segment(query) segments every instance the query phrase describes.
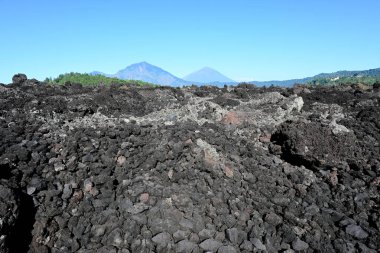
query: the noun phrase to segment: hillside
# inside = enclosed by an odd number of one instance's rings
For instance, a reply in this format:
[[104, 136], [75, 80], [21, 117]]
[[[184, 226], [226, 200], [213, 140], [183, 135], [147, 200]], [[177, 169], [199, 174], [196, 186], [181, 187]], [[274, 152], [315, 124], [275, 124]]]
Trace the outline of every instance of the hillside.
[[344, 85], [353, 85], [357, 84], [372, 85], [380, 82], [380, 76], [351, 76], [339, 77], [339, 76], [334, 78], [326, 77], [314, 78], [307, 82], [305, 84], [312, 85], [335, 86]]
[[[328, 79], [332, 79], [346, 77], [359, 78], [363, 79], [352, 79], [354, 83], [355, 80], [360, 81], [365, 80], [365, 83], [371, 83], [372, 78], [373, 76], [376, 82], [380, 76], [380, 68], [366, 70], [360, 71], [339, 71], [331, 73], [323, 73], [310, 77], [303, 78], [278, 81], [279, 80], [267, 81], [254, 81], [248, 82], [255, 84], [259, 86], [272, 86], [270, 85], [289, 87], [293, 86], [295, 84], [321, 83], [328, 83]], [[323, 78], [326, 81], [322, 81]], [[341, 79], [344, 80], [349, 80], [347, 79]], [[372, 77], [368, 79], [367, 77]]]
[[108, 77], [98, 74], [95, 75], [78, 73], [71, 72], [71, 73], [62, 74], [57, 77], [58, 78], [50, 79], [46, 79], [45, 81], [49, 83], [58, 84], [64, 84], [68, 83], [79, 84], [86, 86], [98, 85], [102, 85], [119, 84], [124, 85], [147, 86], [154, 86], [154, 84], [137, 80], [123, 80], [113, 77]]
[[346, 77], [380, 77], [380, 68], [375, 68], [377, 69], [372, 69], [360, 71], [340, 71], [332, 73], [322, 73], [315, 76], [313, 77], [316, 78], [327, 78]]

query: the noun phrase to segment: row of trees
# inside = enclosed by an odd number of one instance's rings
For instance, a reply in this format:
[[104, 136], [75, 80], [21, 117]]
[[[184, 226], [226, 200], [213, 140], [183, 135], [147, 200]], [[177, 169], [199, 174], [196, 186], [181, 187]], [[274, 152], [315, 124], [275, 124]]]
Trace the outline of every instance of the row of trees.
[[73, 83], [80, 84], [84, 86], [103, 85], [107, 86], [113, 84], [125, 85], [138, 86], [155, 86], [155, 85], [147, 82], [136, 80], [122, 80], [117, 78], [102, 76], [104, 75], [94, 75], [78, 73], [71, 72], [71, 73], [62, 74], [55, 78], [46, 78], [45, 81], [46, 83], [57, 84], [63, 85], [69, 83]]
[[320, 78], [314, 79], [308, 82], [307, 84], [313, 85], [330, 86], [351, 85], [358, 84], [362, 84], [371, 86], [375, 84], [376, 83], [380, 83], [380, 77], [370, 77], [366, 76], [362, 77], [358, 76], [350, 76], [352, 77], [348, 77], [332, 78], [334, 79], [328, 78]]

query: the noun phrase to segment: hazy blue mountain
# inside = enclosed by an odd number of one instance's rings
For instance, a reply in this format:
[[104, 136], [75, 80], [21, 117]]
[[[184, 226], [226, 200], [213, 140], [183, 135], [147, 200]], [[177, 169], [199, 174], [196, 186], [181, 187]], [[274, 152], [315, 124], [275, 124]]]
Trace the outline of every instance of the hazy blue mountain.
[[187, 82], [160, 68], [156, 66], [150, 64], [146, 62], [139, 63], [133, 64], [119, 71], [113, 76], [124, 80], [130, 79], [131, 80], [139, 80], [152, 83], [161, 85], [178, 86], [187, 84]]
[[281, 80], [263, 81], [252, 81], [248, 82], [256, 85], [260, 87], [265, 86], [270, 86], [272, 85], [277, 86], [290, 87], [294, 85], [295, 84], [304, 84], [313, 79], [313, 77], [309, 77], [307, 78], [299, 79]]
[[189, 85], [190, 83], [177, 77], [170, 73], [156, 66], [150, 64], [146, 62], [142, 62], [133, 64], [121, 70], [114, 74], [106, 74], [102, 72], [96, 71], [91, 72], [90, 75], [103, 75], [109, 77], [115, 77], [124, 80], [139, 80], [155, 84], [161, 85], [176, 86]]
[[[126, 80], [139, 80], [161, 85], [177, 86], [192, 85], [190, 84], [200, 85], [209, 84], [207, 85], [223, 86], [224, 84], [231, 85], [237, 85], [238, 83], [223, 75], [217, 71], [210, 68], [204, 68], [198, 71], [192, 73], [181, 79], [166, 71], [158, 67], [145, 62], [133, 64], [119, 71], [115, 74], [107, 74], [98, 71], [94, 71], [89, 74], [94, 75], [103, 75], [109, 77], [115, 77]], [[340, 71], [332, 73], [322, 73], [311, 77], [301, 78], [300, 79], [264, 81], [251, 81], [246, 83], [252, 83], [258, 86], [270, 86], [270, 85], [291, 87], [295, 84], [304, 84], [317, 79], [322, 78], [352, 77], [358, 76], [367, 77], [380, 77], [380, 68], [361, 71]]]
[[110, 77], [111, 75], [98, 71], [92, 71], [94, 72], [90, 72], [89, 74], [95, 76], [96, 75], [100, 75]]
[[316, 78], [327, 78], [346, 77], [352, 77], [356, 76], [369, 77], [380, 77], [380, 68], [375, 68], [377, 69], [373, 69], [358, 71], [340, 71], [332, 73], [322, 73], [315, 76], [313, 77]]
[[197, 83], [208, 83], [206, 84], [213, 83], [231, 83], [236, 82], [231, 79], [225, 76], [219, 72], [213, 69], [208, 67], [205, 67], [188, 75], [182, 78], [184, 79], [184, 80]]
[[361, 77], [380, 77], [380, 68], [375, 68], [377, 69], [373, 69], [358, 71], [339, 71], [331, 73], [323, 73], [310, 77], [303, 78], [297, 79], [293, 79], [280, 81], [276, 80], [270, 81], [251, 81], [248, 83], [252, 83], [257, 85], [258, 86], [269, 86], [273, 84], [273, 85], [278, 86], [285, 86], [289, 87], [294, 85], [295, 84], [304, 84], [317, 79], [322, 78], [331, 78], [331, 79], [339, 77], [356, 77], [354, 76]]

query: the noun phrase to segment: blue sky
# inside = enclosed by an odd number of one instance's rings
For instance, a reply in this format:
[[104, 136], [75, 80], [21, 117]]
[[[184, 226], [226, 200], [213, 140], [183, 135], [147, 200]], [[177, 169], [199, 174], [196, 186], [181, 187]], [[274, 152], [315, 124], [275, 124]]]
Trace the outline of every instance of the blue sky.
[[55, 1], [41, 0], [0, 0], [0, 82], [8, 83], [14, 73], [25, 73], [31, 78], [41, 79], [67, 72], [89, 72], [95, 70], [113, 73], [133, 63], [144, 61], [154, 64], [180, 77], [205, 66], [211, 67], [236, 80], [279, 80], [309, 76], [323, 72], [331, 72], [339, 70], [359, 70], [380, 67], [380, 0], [333, 0], [306, 1], [302, 0], [183, 0], [179, 1], [159, 0], [107, 0], [59, 0]]

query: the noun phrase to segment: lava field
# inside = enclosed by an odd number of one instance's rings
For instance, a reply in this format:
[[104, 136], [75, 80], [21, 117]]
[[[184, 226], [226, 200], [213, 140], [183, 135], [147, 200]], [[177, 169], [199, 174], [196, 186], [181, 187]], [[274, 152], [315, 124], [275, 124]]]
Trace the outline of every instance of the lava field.
[[0, 86], [0, 252], [53, 252], [92, 252], [109, 253], [148, 252], [202, 252], [225, 253], [250, 252], [377, 252], [380, 247], [380, 86], [368, 87], [361, 85], [334, 87], [256, 88], [250, 85], [240, 85], [236, 87], [189, 87], [185, 88], [116, 86], [104, 87], [85, 87], [73, 84], [54, 86], [27, 79], [24, 75], [15, 75], [12, 84]]

